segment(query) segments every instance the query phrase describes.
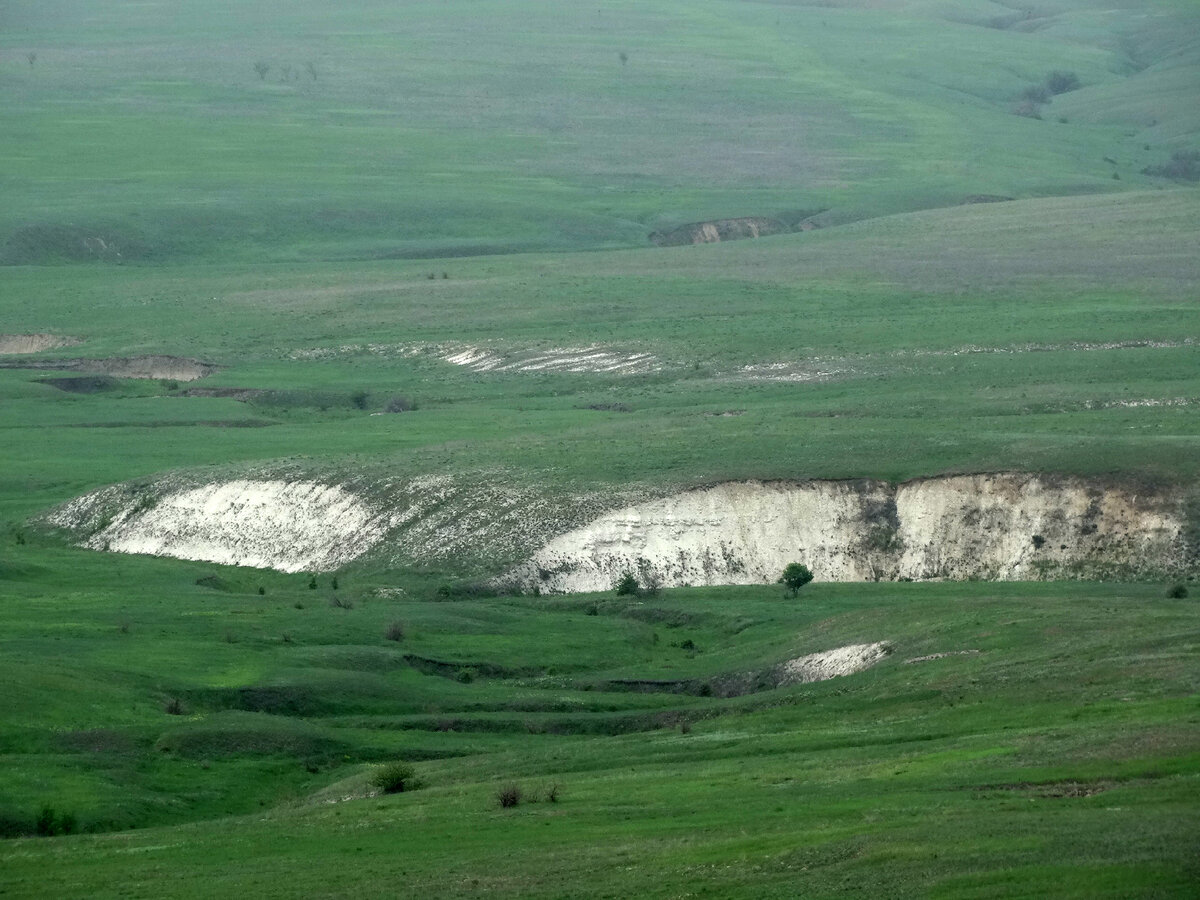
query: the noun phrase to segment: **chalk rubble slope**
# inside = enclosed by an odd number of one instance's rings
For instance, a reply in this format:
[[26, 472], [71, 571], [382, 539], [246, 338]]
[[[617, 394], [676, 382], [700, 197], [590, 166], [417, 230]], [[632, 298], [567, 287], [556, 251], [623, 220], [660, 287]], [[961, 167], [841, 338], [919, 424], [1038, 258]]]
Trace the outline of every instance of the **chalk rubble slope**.
[[117, 496], [120, 488], [96, 492], [66, 504], [49, 517], [50, 524], [91, 533], [82, 545], [89, 548], [272, 569], [287, 572], [332, 570], [363, 554], [383, 538], [391, 524], [386, 515], [380, 514], [358, 495], [339, 486], [310, 481], [264, 480], [236, 480], [166, 493], [143, 505]]
[[616, 510], [550, 541], [510, 575], [527, 586], [547, 591], [576, 592], [608, 589], [625, 570], [656, 578], [665, 586], [768, 583], [776, 580], [788, 562], [803, 561], [820, 581], [963, 579], [1023, 580], [1060, 577], [1138, 576], [1174, 571], [1183, 566], [1181, 503], [1166, 493], [1140, 492], [1074, 478], [1002, 473], [925, 479], [896, 485], [880, 481], [743, 482], [722, 484]]

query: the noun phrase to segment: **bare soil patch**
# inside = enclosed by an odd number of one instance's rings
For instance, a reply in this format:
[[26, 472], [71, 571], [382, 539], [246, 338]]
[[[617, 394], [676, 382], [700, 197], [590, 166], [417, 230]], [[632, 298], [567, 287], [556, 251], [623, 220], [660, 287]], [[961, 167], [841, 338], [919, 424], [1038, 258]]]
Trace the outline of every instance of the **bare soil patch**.
[[653, 233], [650, 237], [651, 241], [659, 246], [677, 246], [693, 244], [712, 243], [741, 239], [756, 238], [776, 234], [788, 233], [792, 230], [783, 221], [765, 217], [743, 217], [715, 220], [686, 224], [666, 231]]
[[28, 334], [0, 334], [0, 355], [16, 355], [37, 353], [47, 350], [73, 346], [82, 343], [81, 339], [75, 337], [45, 333], [30, 333]]

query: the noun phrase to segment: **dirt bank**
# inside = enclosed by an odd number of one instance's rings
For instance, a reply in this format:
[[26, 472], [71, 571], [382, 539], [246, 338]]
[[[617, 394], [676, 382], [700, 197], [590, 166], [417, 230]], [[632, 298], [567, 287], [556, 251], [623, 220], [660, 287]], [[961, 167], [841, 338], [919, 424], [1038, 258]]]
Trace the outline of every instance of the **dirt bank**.
[[81, 339], [68, 336], [45, 333], [29, 333], [27, 334], [0, 334], [0, 355], [16, 355], [37, 353], [47, 350], [73, 346], [82, 343]]

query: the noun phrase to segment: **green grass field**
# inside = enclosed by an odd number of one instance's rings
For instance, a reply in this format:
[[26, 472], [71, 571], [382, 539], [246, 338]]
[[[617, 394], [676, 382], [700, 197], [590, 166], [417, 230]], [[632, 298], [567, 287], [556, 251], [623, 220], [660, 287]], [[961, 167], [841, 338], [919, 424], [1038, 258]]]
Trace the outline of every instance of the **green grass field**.
[[[733, 479], [903, 478], [1006, 470], [1072, 474], [1193, 494], [1200, 479], [1200, 194], [1193, 183], [1143, 172], [1200, 147], [1200, 10], [1189, 0], [1046, 0], [1026, 8], [984, 0], [604, 2], [105, 3], [53, 0], [0, 10], [0, 333], [73, 335], [81, 344], [0, 360], [0, 704], [0, 893], [7, 897], [319, 896], [375, 897], [1191, 896], [1200, 877], [1200, 615], [1161, 583], [814, 583], [790, 600], [778, 586], [683, 588], [652, 596], [484, 596], [478, 582], [527, 556], [542, 528], [565, 529], [632, 500]], [[58, 505], [106, 485], [282, 474], [338, 482], [383, 498], [438, 477], [454, 482], [453, 509], [480, 534], [440, 555], [389, 542], [335, 573], [296, 574], [79, 550], [41, 518]], [[805, 654], [882, 640], [891, 652], [873, 669], [819, 683], [781, 684], [778, 666]], [[118, 377], [44, 366], [143, 354], [191, 357], [220, 367], [199, 381]], [[656, 247], [651, 235], [683, 224], [755, 216], [778, 222], [784, 234], [716, 245]], [[376, 796], [371, 773], [397, 759], [414, 765], [419, 790]], [[1014, 114], [1051, 72], [1073, 73], [1074, 88]], [[591, 352], [628, 368], [577, 372], [561, 361]], [[501, 809], [496, 792], [515, 783], [526, 802]]]
[[[4, 665], [25, 690], [5, 696], [6, 744], [5, 808], [32, 818], [44, 806], [75, 816], [82, 831], [154, 826], [110, 835], [17, 839], [0, 847], [8, 895], [197, 896], [252, 891], [266, 896], [433, 893], [438, 896], [675, 896], [695, 890], [715, 896], [832, 895], [886, 885], [890, 896], [1037, 894], [1039, 884], [1071, 897], [1185, 893], [1193, 878], [1198, 805], [1195, 600], [1165, 600], [1160, 585], [813, 585], [792, 602], [777, 588], [692, 589], [634, 602], [609, 597], [445, 603], [378, 597], [365, 581], [339, 585], [352, 609], [329, 606], [327, 583], [314, 593], [300, 579], [232, 571], [224, 590], [195, 586], [202, 566], [29, 552], [19, 571], [6, 573]], [[613, 692], [617, 678], [687, 679], [704, 686], [815, 650], [878, 639], [891, 642], [891, 656], [867, 673], [719, 700], [698, 688], [687, 694]], [[416, 761], [420, 790], [371, 800], [365, 766], [398, 757]], [[531, 796], [559, 784], [561, 799], [501, 810], [493, 794], [511, 781]], [[977, 652], [906, 665], [907, 658], [965, 650]], [[405, 622], [403, 641], [384, 640], [387, 623]], [[413, 657], [452, 664], [441, 671], [415, 669]], [[181, 716], [163, 711], [171, 698], [181, 701]]]

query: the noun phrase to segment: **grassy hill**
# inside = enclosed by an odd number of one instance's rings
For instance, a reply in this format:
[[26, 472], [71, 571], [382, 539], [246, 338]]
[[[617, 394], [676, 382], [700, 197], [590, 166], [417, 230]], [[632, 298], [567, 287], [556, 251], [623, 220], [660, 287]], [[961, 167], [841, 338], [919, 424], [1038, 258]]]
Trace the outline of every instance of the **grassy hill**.
[[[3, 700], [6, 828], [29, 827], [45, 806], [83, 831], [151, 825], [143, 831], [14, 840], [0, 844], [2, 880], [9, 897], [70, 893], [104, 896], [320, 895], [673, 896], [698, 889], [719, 896], [833, 896], [885, 884], [892, 896], [1035, 893], [1051, 881], [1062, 896], [1180, 895], [1189, 889], [1197, 823], [1196, 615], [1194, 599], [1164, 600], [1160, 585], [814, 585], [789, 602], [778, 588], [691, 589], [639, 601], [609, 597], [440, 603], [379, 594], [371, 583], [351, 580], [309, 591], [302, 578], [233, 571], [193, 584], [205, 566], [84, 555], [29, 553], [5, 575], [4, 666], [21, 689]], [[743, 676], [806, 653], [883, 639], [891, 654], [872, 670], [833, 680], [720, 697]], [[420, 790], [372, 798], [373, 767], [396, 756], [414, 760]], [[515, 782], [527, 802], [502, 810], [495, 793]], [[658, 679], [648, 692], [630, 692], [623, 679]], [[405, 626], [399, 643], [384, 638], [391, 622]]]
[[[0, 655], [0, 891], [25, 896], [936, 896], [1189, 896], [1197, 879], [1197, 608], [1191, 584], [812, 584], [792, 601], [777, 586], [686, 588], [649, 596], [488, 596], [478, 581], [523, 558], [541, 538], [628, 502], [732, 479], [905, 478], [1003, 470], [1080, 475], [1193, 497], [1200, 478], [1200, 192], [1162, 168], [1200, 148], [1200, 17], [1187, 0], [1048, 0], [1018, 7], [988, 0], [603, 2], [97, 3], [50, 0], [0, 12]], [[145, 500], [154, 485], [276, 475], [343, 484], [374, 498], [427, 493], [466, 538], [438, 555], [398, 538], [334, 573], [292, 574], [77, 549], [43, 517], [60, 503], [116, 483]], [[888, 653], [875, 667], [816, 684], [789, 681], [789, 660], [878, 641]], [[681, 225], [750, 218], [772, 236], [700, 246], [656, 246]], [[413, 764], [420, 789], [377, 796], [372, 774], [397, 758]], [[501, 809], [497, 791], [515, 783], [526, 802]]]
[[[0, 218], [0, 256], [10, 264], [73, 260], [138, 261], [389, 258], [644, 245], [650, 232], [691, 221], [769, 215], [791, 226], [816, 213], [823, 224], [959, 203], [980, 196], [1030, 197], [1142, 189], [1162, 183], [1140, 172], [1196, 145], [1200, 52], [1192, 3], [1048, 2], [1027, 8], [977, 0], [906, 4], [698, 2], [571, 4], [541, 2], [355, 3], [108, 3], [55, 0], [8, 9], [0, 50], [6, 101], [0, 133], [6, 203]], [[1013, 114], [1056, 71], [1073, 73], [1079, 88]]]

